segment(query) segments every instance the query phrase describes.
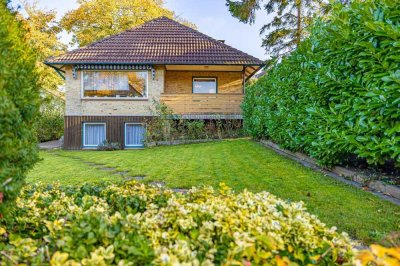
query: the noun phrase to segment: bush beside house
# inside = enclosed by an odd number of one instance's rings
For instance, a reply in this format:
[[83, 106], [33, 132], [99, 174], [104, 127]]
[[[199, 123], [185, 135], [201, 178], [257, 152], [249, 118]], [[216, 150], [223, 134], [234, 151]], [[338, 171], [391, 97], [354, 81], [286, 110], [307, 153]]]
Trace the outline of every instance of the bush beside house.
[[153, 102], [153, 103], [150, 109], [153, 117], [146, 122], [146, 137], [145, 141], [147, 144], [161, 142], [165, 141], [186, 140], [218, 139], [244, 137], [244, 132], [242, 126], [242, 121], [238, 119], [183, 119], [181, 115], [174, 114], [172, 109], [163, 103]]
[[398, 52], [400, 48], [400, 17], [398, 13], [398, 1], [384, 0], [368, 0], [366, 1], [352, 1], [347, 5], [333, 4], [331, 14], [324, 20], [318, 20], [313, 24], [310, 37], [299, 46], [297, 50], [270, 69], [266, 75], [253, 85], [248, 87], [243, 105], [244, 119], [247, 130], [253, 137], [270, 139], [285, 148], [297, 151], [303, 151], [315, 158], [323, 165], [331, 165], [345, 163], [353, 157], [366, 160], [370, 164], [380, 164], [387, 163], [400, 166], [400, 115], [399, 111], [400, 87], [400, 58]]
[[35, 133], [35, 123], [38, 113], [39, 93], [37, 87], [37, 82], [38, 78], [35, 69], [35, 56], [27, 44], [20, 26], [16, 21], [15, 14], [11, 13], [7, 6], [8, 1], [0, 0], [0, 152], [0, 217], [5, 216], [13, 206], [14, 199], [19, 193], [21, 187], [24, 183], [25, 173], [37, 160], [37, 143]]
[[40, 109], [40, 114], [38, 118], [36, 130], [37, 136], [39, 142], [43, 142], [60, 139], [64, 132], [64, 113], [65, 109], [64, 105], [65, 105], [64, 101], [60, 99], [45, 99], [42, 103]]

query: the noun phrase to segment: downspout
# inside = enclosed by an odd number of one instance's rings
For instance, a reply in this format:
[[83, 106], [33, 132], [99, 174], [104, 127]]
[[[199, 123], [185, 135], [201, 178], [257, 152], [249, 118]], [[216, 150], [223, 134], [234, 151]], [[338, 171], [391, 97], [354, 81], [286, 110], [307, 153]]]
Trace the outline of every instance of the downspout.
[[245, 74], [246, 66], [243, 66], [242, 75], [242, 93], [245, 94]]

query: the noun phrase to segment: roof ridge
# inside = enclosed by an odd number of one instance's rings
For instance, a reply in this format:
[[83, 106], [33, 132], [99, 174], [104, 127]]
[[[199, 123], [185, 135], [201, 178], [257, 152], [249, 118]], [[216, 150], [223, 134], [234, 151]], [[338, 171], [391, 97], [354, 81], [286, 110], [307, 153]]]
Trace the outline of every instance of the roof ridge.
[[[254, 59], [262, 61], [264, 60], [262, 60], [244, 52], [238, 49], [220, 41], [210, 36], [199, 31], [198, 30], [185, 25], [177, 21], [164, 16], [158, 18], [165, 18], [169, 20], [174, 23], [186, 28], [199, 34], [203, 36], [217, 44], [223, 46], [227, 47], [245, 55], [248, 56], [252, 57]], [[157, 20], [155, 19], [154, 19], [150, 21]], [[148, 22], [150, 22], [149, 20]]]

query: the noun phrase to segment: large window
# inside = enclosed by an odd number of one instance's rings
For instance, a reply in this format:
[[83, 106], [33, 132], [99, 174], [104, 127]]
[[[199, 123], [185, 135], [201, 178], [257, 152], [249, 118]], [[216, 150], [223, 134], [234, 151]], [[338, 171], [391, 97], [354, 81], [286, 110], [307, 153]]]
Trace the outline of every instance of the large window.
[[139, 98], [147, 98], [148, 92], [147, 83], [148, 77], [148, 73], [144, 71], [126, 72], [120, 71], [83, 71], [83, 80], [82, 84], [83, 88], [83, 97], [109, 97], [116, 98], [120, 97]]
[[96, 147], [100, 144], [105, 140], [106, 140], [106, 124], [104, 123], [84, 123], [83, 126], [83, 146], [86, 147]]
[[213, 94], [217, 93], [217, 82], [216, 78], [205, 78], [207, 77], [195, 78], [194, 76], [193, 81], [193, 93], [206, 93]]
[[130, 148], [139, 148], [144, 146], [145, 130], [145, 126], [144, 124], [132, 123], [126, 123], [125, 126], [125, 147]]

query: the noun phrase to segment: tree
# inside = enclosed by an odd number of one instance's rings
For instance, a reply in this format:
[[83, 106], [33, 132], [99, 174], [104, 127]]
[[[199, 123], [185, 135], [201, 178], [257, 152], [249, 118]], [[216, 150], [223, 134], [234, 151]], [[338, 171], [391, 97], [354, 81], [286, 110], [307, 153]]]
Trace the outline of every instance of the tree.
[[37, 160], [37, 145], [34, 128], [34, 124], [38, 114], [39, 101], [38, 78], [36, 71], [36, 58], [25, 37], [25, 33], [16, 18], [15, 13], [10, 11], [7, 6], [7, 0], [0, 0], [0, 216], [5, 216], [10, 209], [24, 182], [26, 171], [31, 168]]
[[[66, 45], [61, 42], [58, 36], [62, 29], [56, 19], [56, 12], [44, 10], [38, 7], [36, 2], [30, 4], [27, 2], [23, 2], [22, 9], [18, 11], [17, 17], [25, 30], [26, 38], [29, 42], [30, 45], [34, 50], [37, 56], [36, 69], [39, 75], [38, 85], [45, 99], [54, 97], [58, 98], [62, 98], [65, 96], [59, 90], [60, 85], [64, 84], [63, 79], [52, 69], [43, 63], [45, 60], [51, 56], [56, 56], [65, 52], [67, 48]], [[22, 14], [23, 10], [27, 14]]]
[[[128, 29], [142, 24], [150, 20], [161, 16], [165, 16], [171, 18], [175, 17], [174, 12], [163, 7], [163, 0], [122, 0], [118, 1], [110, 0], [79, 0], [79, 7], [65, 14], [61, 21], [62, 27], [68, 32], [73, 34], [72, 45], [84, 46], [110, 35], [116, 34]], [[194, 24], [176, 18], [180, 21], [194, 28]]]
[[[262, 46], [265, 47], [267, 52], [271, 52], [272, 56], [280, 56], [288, 53], [298, 46], [302, 39], [307, 35], [305, 29], [310, 22], [314, 13], [321, 9], [324, 5], [323, 0], [265, 0], [264, 8], [268, 14], [275, 14], [271, 21], [262, 27], [259, 34], [267, 33], [263, 39]], [[233, 0], [226, 0], [226, 4], [229, 8], [230, 13], [242, 22], [252, 24], [255, 22], [256, 16], [256, 11], [261, 10], [261, 4], [264, 0], [241, 0], [237, 1]]]

